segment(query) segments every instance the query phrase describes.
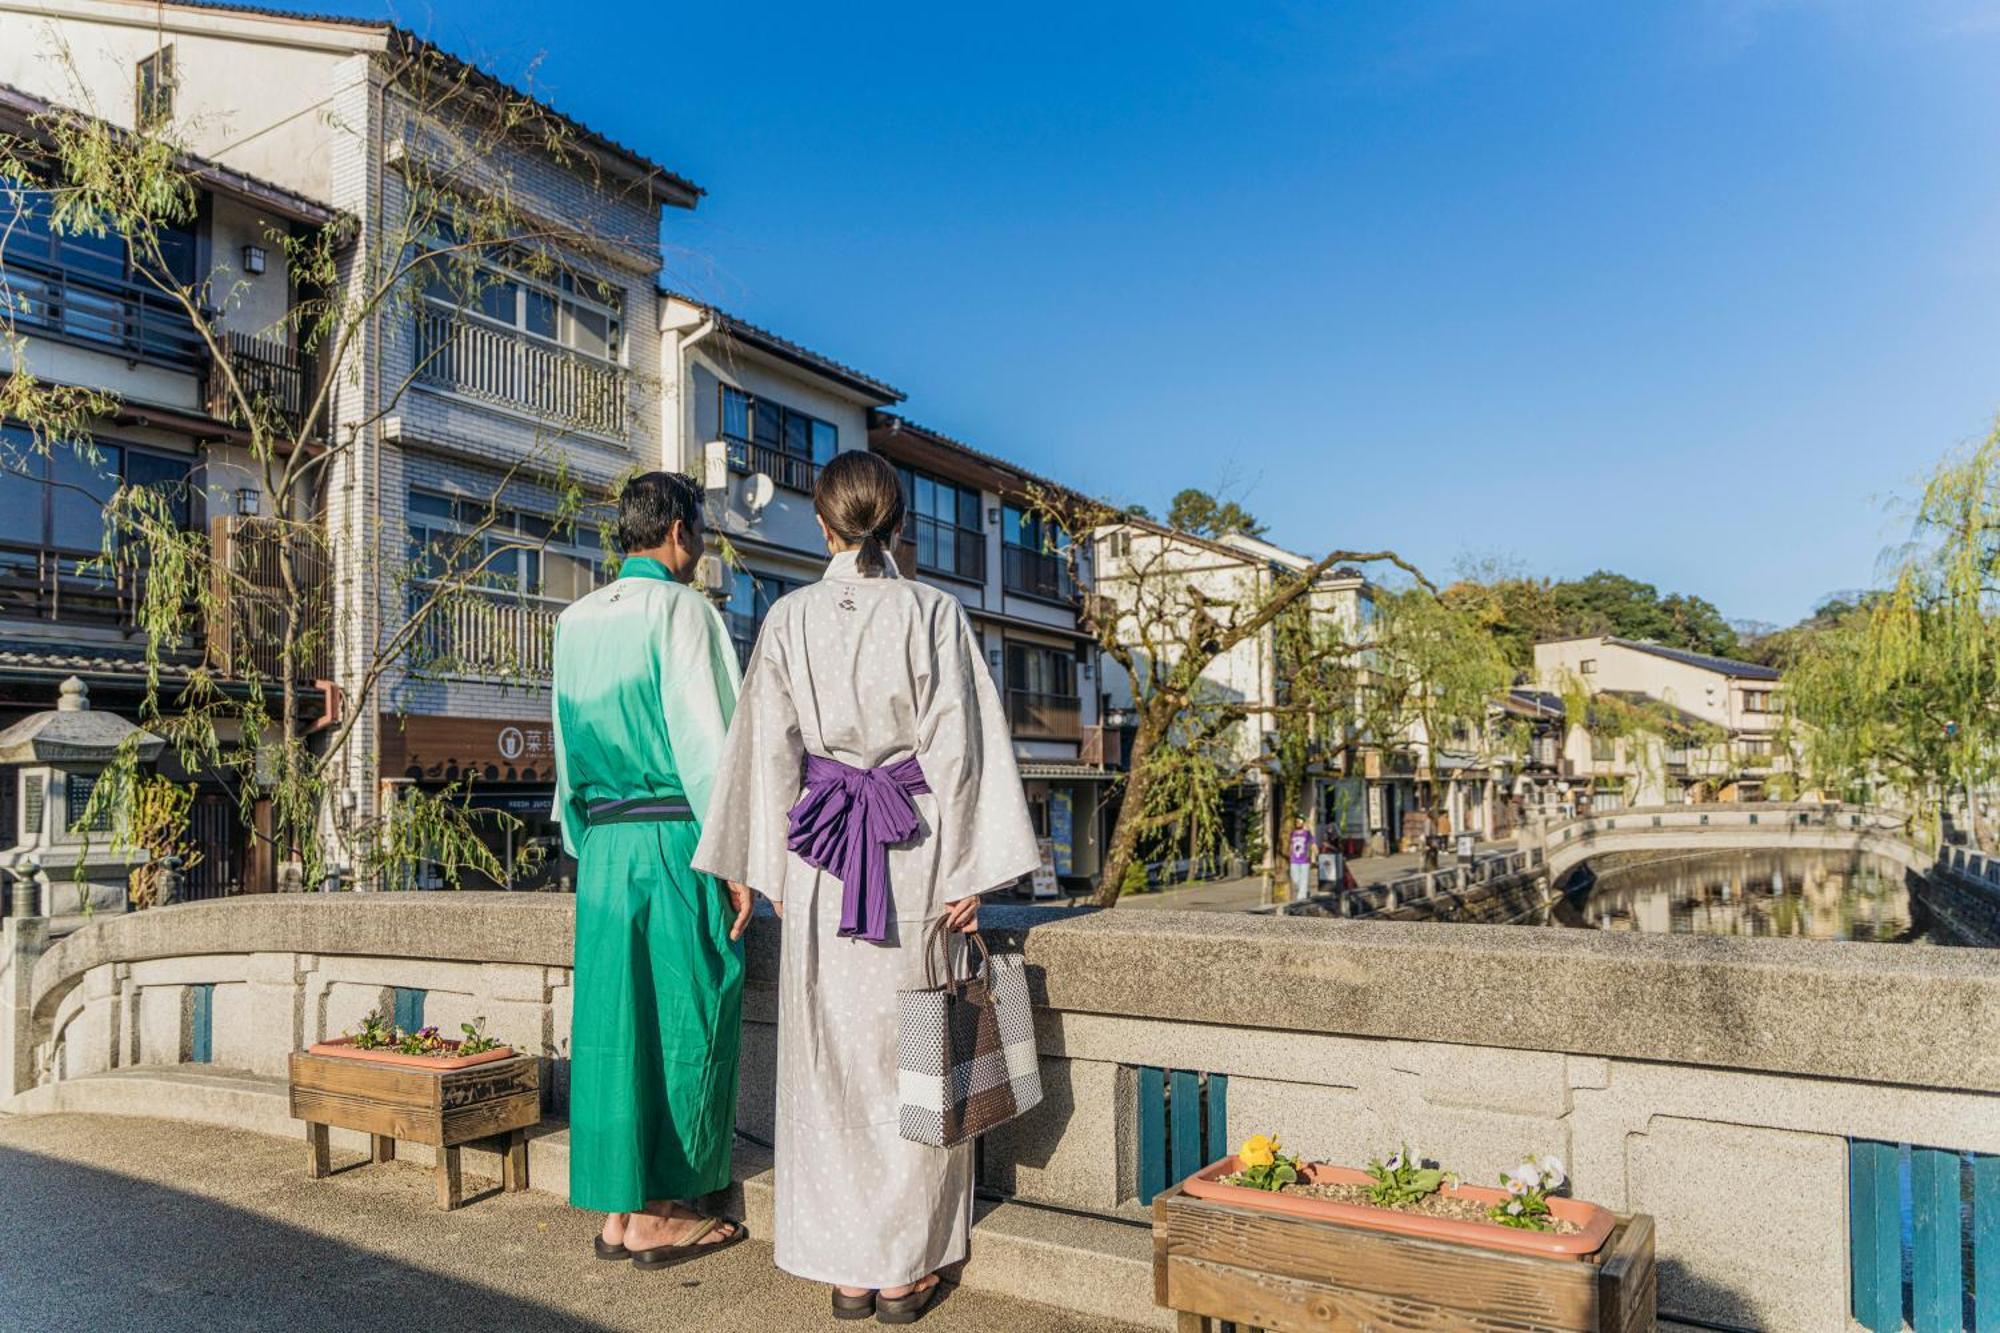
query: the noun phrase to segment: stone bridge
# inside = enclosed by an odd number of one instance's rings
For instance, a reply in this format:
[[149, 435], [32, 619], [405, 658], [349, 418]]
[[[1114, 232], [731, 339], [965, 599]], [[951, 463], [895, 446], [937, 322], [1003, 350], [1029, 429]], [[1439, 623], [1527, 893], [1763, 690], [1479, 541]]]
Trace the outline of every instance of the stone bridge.
[[[1477, 1181], [1490, 1181], [1526, 1153], [1557, 1153], [1569, 1164], [1576, 1196], [1657, 1218], [1663, 1314], [1777, 1331], [1845, 1328], [1854, 1263], [1882, 1261], [1878, 1242], [1852, 1242], [1848, 1188], [1855, 1156], [1902, 1144], [1974, 1155], [1979, 1180], [2000, 1173], [2000, 954], [1990, 950], [1189, 913], [995, 908], [988, 937], [1025, 955], [1035, 984], [1046, 1101], [985, 1141], [981, 1201], [964, 1287], [1063, 1306], [1077, 1315], [1173, 1327], [1153, 1306], [1146, 1200], [1185, 1163], [1256, 1132], [1276, 1132], [1305, 1156], [1356, 1164], [1407, 1141]], [[557, 894], [271, 895], [168, 907], [98, 921], [51, 945], [40, 919], [8, 919], [0, 936], [0, 1109], [20, 1116], [101, 1113], [170, 1117], [301, 1141], [286, 1109], [286, 1055], [393, 1001], [445, 1026], [481, 1015], [494, 1035], [546, 1059], [549, 1122], [531, 1147], [533, 1186], [564, 1197], [573, 902]], [[749, 937], [737, 1192], [754, 1232], [768, 1236], [776, 959], [776, 922], [761, 916]], [[130, 1234], [149, 1235], [156, 1219], [131, 1215]], [[408, 1144], [400, 1155], [422, 1166], [428, 1151]]]
[[1795, 850], [1865, 853], [1880, 856], [1909, 870], [1928, 873], [1937, 857], [1922, 850], [1913, 841], [1905, 818], [1867, 807], [1832, 804], [1717, 804], [1636, 807], [1604, 811], [1547, 826], [1540, 837], [1550, 877], [1555, 884], [1590, 857], [1616, 852], [1667, 851]]

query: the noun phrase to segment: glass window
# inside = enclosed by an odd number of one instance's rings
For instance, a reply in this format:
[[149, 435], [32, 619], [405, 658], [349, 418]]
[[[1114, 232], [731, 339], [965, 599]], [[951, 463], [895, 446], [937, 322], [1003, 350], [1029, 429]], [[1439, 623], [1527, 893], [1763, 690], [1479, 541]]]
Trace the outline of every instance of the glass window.
[[416, 491], [411, 491], [408, 500], [408, 509], [410, 513], [451, 519], [456, 516], [456, 503], [451, 497]]
[[815, 419], [812, 423], [812, 435], [811, 456], [815, 465], [822, 466], [829, 462], [838, 452], [838, 430], [833, 424]]
[[767, 448], [778, 449], [782, 447], [782, 410], [778, 405], [762, 400], [754, 400], [754, 438], [756, 443]]
[[101, 551], [106, 533], [105, 508], [118, 484], [119, 449], [99, 445], [94, 459], [65, 446], [54, 449], [49, 459], [51, 481], [49, 546], [58, 550], [93, 553]]
[[125, 458], [125, 481], [131, 486], [148, 488], [157, 492], [166, 503], [176, 526], [186, 528], [190, 521], [189, 467], [186, 460], [129, 449]]
[[721, 390], [722, 421], [721, 434], [729, 439], [750, 440], [751, 398], [739, 389], [725, 385]]
[[171, 119], [173, 112], [174, 70], [174, 47], [167, 44], [138, 63], [136, 77], [136, 124], [144, 131]]
[[534, 288], [528, 288], [525, 292], [525, 326], [528, 331], [541, 337], [553, 340], [557, 339], [559, 328], [557, 298], [551, 294]]

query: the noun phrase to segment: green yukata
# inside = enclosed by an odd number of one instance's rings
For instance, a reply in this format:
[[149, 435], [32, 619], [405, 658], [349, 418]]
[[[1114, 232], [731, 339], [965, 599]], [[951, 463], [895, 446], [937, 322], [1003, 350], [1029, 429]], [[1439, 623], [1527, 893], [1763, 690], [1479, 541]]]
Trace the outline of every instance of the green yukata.
[[557, 769], [556, 811], [566, 848], [577, 860], [570, 1107], [570, 1196], [574, 1207], [610, 1212], [638, 1211], [652, 1200], [692, 1199], [729, 1185], [739, 1063], [743, 946], [727, 937], [734, 917], [722, 882], [691, 867], [740, 679], [735, 655], [717, 612], [701, 592], [677, 583], [656, 559], [626, 559], [617, 580], [570, 605], [559, 618], [555, 641], [554, 725]]

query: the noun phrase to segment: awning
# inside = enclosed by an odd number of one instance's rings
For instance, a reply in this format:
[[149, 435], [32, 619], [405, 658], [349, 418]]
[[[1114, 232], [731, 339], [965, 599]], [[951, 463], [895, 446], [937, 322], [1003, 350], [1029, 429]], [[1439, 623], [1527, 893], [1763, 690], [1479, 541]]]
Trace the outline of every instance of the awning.
[[1121, 772], [1079, 763], [1023, 761], [1017, 765], [1021, 778], [1032, 780], [1110, 782], [1122, 776]]

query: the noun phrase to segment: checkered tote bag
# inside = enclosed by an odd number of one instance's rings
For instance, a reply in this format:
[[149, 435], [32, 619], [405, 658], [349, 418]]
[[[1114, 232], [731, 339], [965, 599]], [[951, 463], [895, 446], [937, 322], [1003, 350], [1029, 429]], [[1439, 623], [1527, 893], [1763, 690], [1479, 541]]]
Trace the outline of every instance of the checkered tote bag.
[[1040, 1103], [1042, 1091], [1025, 966], [1020, 954], [991, 955], [976, 932], [959, 955], [967, 962], [976, 946], [980, 964], [975, 974], [956, 976], [951, 963], [950, 937], [941, 920], [926, 939], [926, 987], [898, 992], [900, 1133], [907, 1140], [939, 1147], [955, 1146], [1008, 1122]]

